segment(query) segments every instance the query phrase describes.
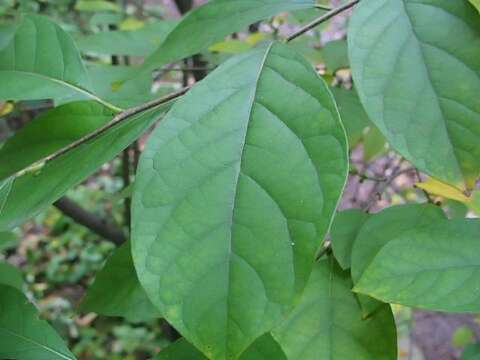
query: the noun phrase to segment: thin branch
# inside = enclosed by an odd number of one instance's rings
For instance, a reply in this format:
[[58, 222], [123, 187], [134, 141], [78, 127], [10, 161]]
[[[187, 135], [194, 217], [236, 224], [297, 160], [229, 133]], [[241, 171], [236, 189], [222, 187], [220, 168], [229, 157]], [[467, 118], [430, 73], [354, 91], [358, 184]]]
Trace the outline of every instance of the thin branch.
[[104, 133], [115, 126], [133, 116], [143, 112], [157, 107], [185, 94], [191, 87], [187, 87], [175, 92], [174, 92], [158, 99], [156, 99], [138, 106], [127, 109], [118, 114], [109, 122], [103, 126], [77, 140], [36, 162], [25, 169], [21, 170], [14, 175], [18, 177], [30, 171], [35, 171], [39, 169], [49, 162], [58, 158], [68, 152], [93, 139]]
[[357, 4], [361, 0], [355, 0], [331, 10], [307, 24], [286, 38], [286, 42], [289, 42], [307, 32], [324, 22], [350, 8]]
[[318, 4], [316, 4], [315, 7], [316, 8], [321, 10], [330, 11], [333, 9], [329, 7], [324, 5]]
[[98, 217], [97, 215], [87, 211], [75, 202], [66, 197], [63, 197], [54, 203], [54, 206], [64, 214], [72, 219], [77, 223], [82, 225], [104, 238], [111, 241], [116, 244], [119, 245], [126, 241], [126, 237], [122, 230]]

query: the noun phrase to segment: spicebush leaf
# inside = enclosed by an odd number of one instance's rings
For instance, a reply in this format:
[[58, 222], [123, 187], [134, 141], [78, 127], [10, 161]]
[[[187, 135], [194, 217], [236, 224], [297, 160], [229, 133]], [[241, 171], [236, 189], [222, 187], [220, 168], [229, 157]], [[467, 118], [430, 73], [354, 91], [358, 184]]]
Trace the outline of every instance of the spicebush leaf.
[[11, 175], [63, 147], [71, 143], [107, 123], [113, 117], [113, 113], [102, 105], [97, 103], [84, 101], [85, 102], [74, 102], [49, 110], [30, 122], [8, 139], [2, 148], [0, 148], [0, 181]]
[[142, 67], [143, 70], [149, 70], [195, 54], [205, 49], [210, 45], [220, 41], [227, 35], [239, 31], [253, 23], [281, 12], [303, 9], [314, 8], [315, 0], [213, 0], [189, 12], [167, 36], [165, 40], [151, 56], [147, 58]]
[[[4, 285], [12, 287], [22, 292], [23, 282], [23, 277], [21, 273], [18, 269], [6, 262], [0, 262], [0, 285]], [[0, 296], [1, 298], [1, 293]]]
[[8, 230], [20, 224], [27, 219], [35, 215], [47, 206], [59, 199], [67, 190], [80, 182], [95, 171], [99, 167], [114, 157], [142, 134], [172, 103], [168, 103], [160, 107], [129, 118], [121, 123], [117, 124], [93, 139], [79, 146], [54, 160], [40, 166], [38, 170], [27, 171], [18, 176], [12, 176], [0, 184], [0, 231]]
[[90, 83], [79, 53], [71, 37], [58, 26], [47, 18], [36, 15], [25, 15], [20, 18], [18, 23], [13, 25], [16, 30], [9, 42], [0, 49], [0, 76], [2, 80], [0, 87], [0, 100], [28, 100], [52, 98], [56, 103], [61, 103], [75, 100], [90, 99], [98, 99], [88, 91], [90, 87]]
[[134, 78], [125, 82], [119, 88], [115, 88], [115, 84], [125, 78], [131, 71], [131, 67], [119, 65], [89, 65], [87, 68], [92, 81], [92, 87], [97, 95], [110, 102], [120, 107], [127, 108], [140, 105], [160, 96], [152, 93], [152, 77], [149, 73], [139, 74]]
[[150, 138], [141, 159], [134, 189], [132, 232], [133, 259], [141, 282], [154, 303], [169, 322], [184, 336], [210, 358], [221, 359], [236, 357], [260, 335], [270, 330], [289, 310], [295, 298], [305, 285], [344, 185], [348, 168], [346, 138], [332, 97], [325, 84], [305, 60], [285, 45], [274, 43], [232, 58], [213, 72], [175, 105]]
[[350, 148], [352, 148], [358, 144], [363, 137], [363, 133], [366, 127], [371, 126], [371, 124], [366, 113], [362, 106], [355, 90], [349, 90], [337, 87], [330, 87], [331, 90], [334, 96], [348, 137]]
[[343, 270], [349, 269], [351, 264], [351, 256], [353, 245], [358, 233], [362, 226], [368, 218], [368, 214], [359, 209], [351, 209], [339, 212], [335, 216], [330, 232], [331, 236], [332, 248], [335, 257], [339, 263]]
[[170, 31], [174, 28], [177, 23], [176, 21], [158, 21], [147, 24], [138, 30], [128, 30], [104, 31], [75, 39], [80, 51], [89, 53], [109, 55], [140, 56], [146, 56], [153, 52], [162, 42]]
[[[16, 235], [12, 232], [0, 232], [0, 253], [15, 246], [17, 244], [18, 240]], [[0, 208], [1, 206], [1, 199], [0, 201]]]
[[[285, 355], [280, 347], [272, 337], [270, 334], [265, 334], [259, 338], [240, 356], [239, 360], [286, 360]], [[164, 350], [161, 351], [154, 360], [208, 360], [199, 350], [197, 350], [194, 346], [187, 342], [185, 338], [181, 338]]]
[[[397, 237], [401, 234], [416, 226], [428, 225], [445, 219], [445, 215], [439, 207], [427, 204], [409, 204], [405, 205], [393, 206], [378, 213], [370, 216], [360, 229], [354, 242], [352, 250], [351, 265], [351, 271], [353, 282], [357, 283], [360, 279], [363, 273], [381, 249], [391, 240]], [[361, 295], [359, 297], [365, 317], [374, 312], [381, 304], [377, 301]]]
[[472, 344], [468, 346], [464, 349], [464, 351], [460, 360], [480, 360], [480, 343], [476, 343], [478, 344]]
[[448, 312], [480, 312], [480, 261], [478, 255], [480, 251], [480, 221], [476, 219], [440, 220], [428, 226], [416, 226], [396, 237], [386, 244], [377, 254], [363, 273], [360, 279], [355, 286], [355, 291], [392, 303], [396, 303], [408, 306]]
[[352, 283], [347, 272], [341, 270], [337, 264], [331, 259], [325, 259], [316, 264], [304, 293], [298, 305], [281, 326], [273, 331], [273, 335], [285, 352], [289, 360], [342, 360], [346, 359], [365, 360], [397, 360], [396, 328], [392, 312], [388, 305], [383, 305], [375, 315], [363, 321], [361, 310], [354, 295], [351, 291]]
[[369, 116], [393, 147], [421, 170], [439, 179], [462, 189], [473, 187], [476, 179], [480, 174], [480, 103], [477, 98], [480, 91], [480, 17], [467, 1], [431, 0], [362, 0], [355, 9], [348, 29], [349, 52], [354, 81], [361, 100]]
[[136, 274], [131, 256], [130, 242], [127, 242], [117, 249], [110, 257], [103, 268], [96, 276], [94, 283], [89, 287], [86, 295], [81, 304], [80, 309], [83, 311], [91, 311], [101, 315], [112, 316], [119, 316], [124, 317], [132, 321], [143, 321], [162, 317], [152, 304], [140, 284]]
[[59, 335], [53, 330], [47, 322], [38, 319], [38, 313], [34, 306], [30, 304], [23, 294], [11, 286], [0, 285], [0, 358], [5, 359], [28, 360], [74, 360], [75, 358], [71, 352], [67, 349]]
[[325, 64], [328, 70], [333, 73], [338, 70], [342, 68], [349, 68], [348, 50], [347, 41], [345, 40], [336, 40], [326, 43], [322, 50], [322, 52], [325, 62]]

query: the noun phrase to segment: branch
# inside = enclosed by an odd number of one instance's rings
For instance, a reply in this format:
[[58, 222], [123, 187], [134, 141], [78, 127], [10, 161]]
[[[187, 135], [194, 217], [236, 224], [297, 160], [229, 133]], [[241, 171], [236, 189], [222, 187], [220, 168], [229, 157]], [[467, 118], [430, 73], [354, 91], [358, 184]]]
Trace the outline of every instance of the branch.
[[67, 197], [62, 197], [53, 204], [54, 206], [64, 214], [72, 219], [77, 223], [82, 225], [104, 238], [111, 241], [116, 244], [119, 245], [125, 242], [127, 238], [126, 237], [122, 230], [100, 218], [94, 214], [89, 212]]
[[30, 166], [17, 172], [15, 176], [20, 176], [28, 172], [37, 170], [44, 166], [47, 163], [61, 156], [104, 133], [115, 126], [133, 116], [143, 112], [157, 107], [185, 94], [190, 88], [189, 86], [178, 91], [135, 107], [125, 110], [118, 114], [109, 122], [103, 126], [77, 140], [36, 162]]
[[352, 1], [329, 11], [323, 15], [315, 19], [311, 22], [307, 24], [286, 38], [286, 42], [289, 42], [294, 39], [309, 31], [320, 24], [326, 21], [348, 9], [352, 7], [357, 4], [361, 0], [354, 0]]

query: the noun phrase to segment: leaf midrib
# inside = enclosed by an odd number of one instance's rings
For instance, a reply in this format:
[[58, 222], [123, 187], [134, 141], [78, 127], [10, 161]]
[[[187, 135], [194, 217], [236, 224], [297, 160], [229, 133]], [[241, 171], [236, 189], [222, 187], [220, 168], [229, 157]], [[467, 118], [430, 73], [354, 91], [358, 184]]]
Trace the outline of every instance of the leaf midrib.
[[274, 44], [274, 42], [272, 42], [265, 51], [265, 53], [260, 64], [255, 83], [255, 88], [251, 97], [248, 117], [240, 150], [240, 156], [234, 181], [234, 191], [229, 225], [230, 231], [230, 237], [228, 245], [228, 259], [227, 276], [228, 286], [227, 291], [226, 314], [225, 320], [226, 320], [225, 351], [228, 355], [229, 351], [230, 325], [229, 312], [230, 306], [230, 292], [232, 259], [233, 251], [232, 253], [233, 231], [232, 232], [235, 212], [235, 206], [238, 194], [238, 188], [241, 172], [248, 130], [252, 116], [255, 100], [257, 95], [259, 82], [267, 59]]
[[74, 358], [72, 357], [67, 356], [53, 349], [34, 340], [26, 337], [20, 334], [14, 332], [4, 327], [0, 328], [1, 329], [6, 332], [13, 336], [30, 343], [45, 350], [54, 354], [66, 360], [74, 360]]

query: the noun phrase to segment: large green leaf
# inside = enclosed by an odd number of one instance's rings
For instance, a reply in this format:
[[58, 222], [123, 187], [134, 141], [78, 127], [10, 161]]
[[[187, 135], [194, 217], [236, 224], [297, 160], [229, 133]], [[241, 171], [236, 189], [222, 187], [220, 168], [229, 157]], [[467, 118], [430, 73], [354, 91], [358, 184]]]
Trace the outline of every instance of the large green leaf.
[[210, 45], [220, 41], [227, 35], [239, 31], [253, 23], [281, 12], [303, 9], [314, 8], [314, 0], [228, 0], [214, 0], [189, 12], [171, 32], [160, 46], [151, 56], [147, 58], [142, 68], [148, 70], [170, 63], [195, 54], [205, 49]]
[[63, 147], [71, 143], [107, 123], [113, 117], [113, 113], [100, 104], [88, 101], [71, 103], [49, 110], [30, 122], [16, 133], [13, 137], [8, 140], [0, 150], [0, 180], [4, 179], [9, 176]]
[[29, 360], [73, 360], [75, 358], [66, 347], [62, 340], [47, 322], [38, 319], [38, 313], [34, 306], [30, 304], [23, 294], [11, 286], [0, 285], [0, 359]]
[[86, 36], [81, 37], [76, 40], [77, 45], [82, 52], [98, 54], [116, 55], [137, 56], [146, 56], [153, 52], [161, 43], [176, 24], [174, 21], [157, 21], [146, 25], [142, 29], [127, 31], [122, 30], [112, 31], [105, 31]]
[[[354, 242], [352, 250], [351, 265], [351, 272], [354, 283], [359, 281], [364, 271], [382, 248], [391, 240], [413, 227], [427, 225], [443, 220], [445, 216], [442, 210], [437, 206], [425, 204], [410, 204], [408, 205], [393, 206], [374, 215], [370, 216], [360, 229]], [[373, 299], [361, 295], [359, 299], [364, 310], [364, 314], [368, 315], [376, 310], [381, 304]]]
[[127, 242], [115, 251], [107, 261], [104, 267], [96, 276], [94, 283], [89, 288], [86, 295], [81, 304], [81, 310], [95, 312], [101, 315], [112, 316], [121, 316], [133, 321], [143, 321], [161, 317], [160, 314], [151, 303], [139, 282], [136, 274], [131, 256], [130, 242]]
[[480, 16], [467, 1], [459, 0], [362, 0], [355, 9], [349, 27], [349, 54], [355, 83], [361, 99], [370, 117], [394, 148], [423, 171], [460, 188], [472, 188], [480, 172], [480, 103], [477, 98], [480, 91]]
[[342, 211], [336, 214], [332, 226], [330, 234], [331, 236], [332, 248], [334, 255], [341, 267], [345, 270], [350, 268], [351, 264], [351, 255], [354, 242], [359, 231], [362, 226], [368, 218], [368, 214], [359, 209], [347, 209], [349, 210]]
[[0, 285], [4, 285], [12, 287], [18, 289], [16, 290], [22, 291], [23, 283], [23, 277], [21, 273], [18, 269], [6, 262], [0, 262]]
[[134, 261], [140, 280], [153, 302], [176, 329], [210, 358], [219, 359], [236, 357], [259, 336], [272, 328], [289, 310], [295, 298], [305, 285], [344, 185], [348, 166], [346, 138], [332, 97], [325, 84], [305, 60], [285, 45], [274, 43], [232, 58], [197, 85], [174, 107], [150, 138], [141, 159], [134, 190], [132, 244]]
[[17, 176], [13, 176], [5, 180], [0, 186], [0, 231], [4, 231], [20, 224], [30, 217], [36, 214], [62, 196], [68, 189], [77, 184], [95, 171], [100, 166], [114, 157], [143, 133], [171, 105], [170, 103], [157, 108], [132, 117], [111, 127], [97, 136], [54, 160], [28, 171], [23, 171]]
[[[270, 334], [265, 334], [259, 338], [240, 356], [240, 360], [286, 360], [285, 355], [280, 347], [272, 337]], [[181, 338], [161, 352], [154, 360], [208, 360], [199, 350], [197, 350], [194, 346], [187, 342], [185, 338]]]
[[0, 49], [0, 76], [2, 80], [0, 87], [0, 100], [19, 100], [52, 98], [57, 103], [85, 99], [94, 99], [101, 102], [96, 96], [89, 92], [90, 85], [87, 74], [79, 54], [71, 37], [57, 25], [44, 17], [36, 15], [26, 15], [21, 17], [17, 23], [12, 25], [16, 30], [14, 36], [10, 37], [9, 42]]
[[438, 220], [429, 226], [416, 226], [396, 237], [389, 242], [382, 248], [371, 262], [355, 286], [355, 291], [369, 295], [387, 302], [401, 304], [409, 306], [449, 312], [480, 312], [480, 246], [479, 236], [480, 232], [480, 221], [476, 219]]
[[341, 117], [341, 118], [346, 130], [350, 147], [353, 147], [358, 144], [363, 137], [367, 127], [372, 125], [360, 102], [357, 94], [354, 89], [350, 90], [336, 87], [331, 87], [331, 90], [335, 98]]
[[[463, 353], [462, 354], [461, 360], [480, 360], [480, 343], [475, 343], [477, 344], [472, 344], [468, 346], [465, 348]], [[479, 3], [479, 7], [480, 9], [480, 5]]]
[[285, 352], [289, 360], [343, 360], [347, 359], [364, 360], [397, 360], [396, 330], [392, 311], [388, 305], [383, 305], [373, 317], [363, 320], [360, 308], [354, 295], [351, 291], [352, 283], [347, 272], [341, 270], [337, 264], [330, 258], [319, 262], [315, 267], [311, 277], [299, 304], [279, 328], [273, 331], [274, 336]]

